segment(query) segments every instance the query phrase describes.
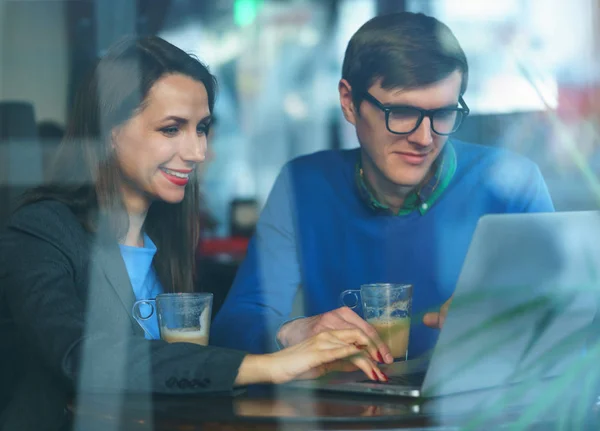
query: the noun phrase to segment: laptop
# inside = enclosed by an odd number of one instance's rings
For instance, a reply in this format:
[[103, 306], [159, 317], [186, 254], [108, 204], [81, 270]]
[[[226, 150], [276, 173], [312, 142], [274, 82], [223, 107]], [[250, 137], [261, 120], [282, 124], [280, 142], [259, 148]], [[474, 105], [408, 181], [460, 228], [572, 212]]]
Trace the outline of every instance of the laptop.
[[600, 211], [512, 214], [485, 215], [478, 222], [457, 283], [452, 304], [431, 356], [382, 366], [382, 370], [391, 378], [387, 383], [371, 382], [362, 372], [329, 374], [320, 379], [290, 383], [295, 388], [412, 397], [433, 397], [548, 380], [565, 372], [573, 362], [585, 354], [586, 341], [597, 313], [600, 288]]

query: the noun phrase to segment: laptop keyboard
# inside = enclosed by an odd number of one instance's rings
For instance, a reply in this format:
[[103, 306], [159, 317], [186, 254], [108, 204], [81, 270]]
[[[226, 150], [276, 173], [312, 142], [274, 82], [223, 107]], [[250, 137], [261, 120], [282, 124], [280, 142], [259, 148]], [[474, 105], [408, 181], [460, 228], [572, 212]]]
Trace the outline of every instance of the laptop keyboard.
[[417, 387], [421, 386], [423, 382], [425, 377], [425, 373], [421, 372], [397, 376], [391, 376], [387, 382], [374, 381], [370, 380], [363, 380], [359, 382], [364, 383], [376, 383], [388, 385], [407, 386], [413, 386]]

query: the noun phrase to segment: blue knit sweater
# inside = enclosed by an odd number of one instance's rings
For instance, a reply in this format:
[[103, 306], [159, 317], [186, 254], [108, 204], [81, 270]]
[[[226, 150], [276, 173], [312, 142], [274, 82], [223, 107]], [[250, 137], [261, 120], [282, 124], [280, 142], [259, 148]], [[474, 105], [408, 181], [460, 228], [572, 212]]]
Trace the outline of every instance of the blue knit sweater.
[[254, 353], [260, 353], [275, 349], [274, 338], [279, 326], [289, 318], [297, 288], [301, 286], [304, 292], [304, 316], [316, 315], [339, 307], [339, 294], [346, 289], [358, 289], [361, 284], [378, 282], [409, 283], [414, 285], [413, 314], [408, 355], [414, 358], [435, 346], [439, 331], [425, 327], [420, 320], [424, 312], [438, 309], [453, 293], [470, 240], [480, 216], [491, 213], [541, 212], [553, 211], [553, 206], [543, 179], [537, 166], [529, 160], [504, 150], [453, 141], [458, 166], [449, 186], [427, 212], [414, 211], [407, 215], [397, 216], [373, 211], [359, 194], [355, 178], [355, 166], [360, 150], [325, 151], [298, 158], [287, 164], [276, 181], [259, 221], [256, 233], [226, 301], [213, 324], [211, 344], [241, 349]]

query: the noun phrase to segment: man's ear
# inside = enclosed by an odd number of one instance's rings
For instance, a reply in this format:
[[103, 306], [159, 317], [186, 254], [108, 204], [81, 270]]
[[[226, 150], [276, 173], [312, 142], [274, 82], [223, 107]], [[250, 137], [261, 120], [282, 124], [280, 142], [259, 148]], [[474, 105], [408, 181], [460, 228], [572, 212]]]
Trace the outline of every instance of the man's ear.
[[351, 124], [356, 125], [358, 114], [357, 108], [354, 103], [352, 96], [352, 88], [346, 79], [341, 79], [338, 85], [338, 89], [339, 93], [340, 103], [343, 114], [346, 120]]

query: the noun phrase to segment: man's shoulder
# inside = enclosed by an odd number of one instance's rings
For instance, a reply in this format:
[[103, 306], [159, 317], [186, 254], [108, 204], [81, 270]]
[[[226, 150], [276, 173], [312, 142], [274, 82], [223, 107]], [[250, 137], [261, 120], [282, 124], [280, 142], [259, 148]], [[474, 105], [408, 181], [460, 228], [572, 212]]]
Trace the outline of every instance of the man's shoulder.
[[345, 168], [353, 168], [357, 160], [359, 149], [344, 150], [324, 150], [305, 155], [300, 156], [293, 159], [286, 165], [294, 171], [299, 170], [304, 171], [309, 170], [316, 171], [329, 172], [334, 169]]
[[283, 167], [273, 188], [272, 195], [282, 197], [289, 192], [288, 188], [293, 188], [296, 199], [310, 199], [314, 201], [320, 199], [328, 199], [331, 191], [335, 190], [337, 195], [344, 194], [352, 188], [356, 163], [358, 159], [359, 149], [352, 150], [325, 150], [297, 157], [291, 160]]
[[453, 139], [452, 144], [456, 154], [458, 167], [464, 169], [472, 169], [478, 167], [486, 169], [490, 168], [494, 169], [527, 170], [525, 171], [538, 170], [537, 165], [527, 157], [504, 148], [494, 147], [471, 143]]
[[[532, 190], [546, 190], [541, 194], [547, 194], [545, 182], [540, 170], [536, 163], [524, 156], [503, 148], [489, 147], [461, 142], [453, 142], [457, 155], [457, 184], [479, 184], [481, 190], [486, 190], [496, 197], [504, 201], [513, 203], [524, 198], [533, 199], [530, 195]], [[551, 202], [549, 196], [547, 202]]]

